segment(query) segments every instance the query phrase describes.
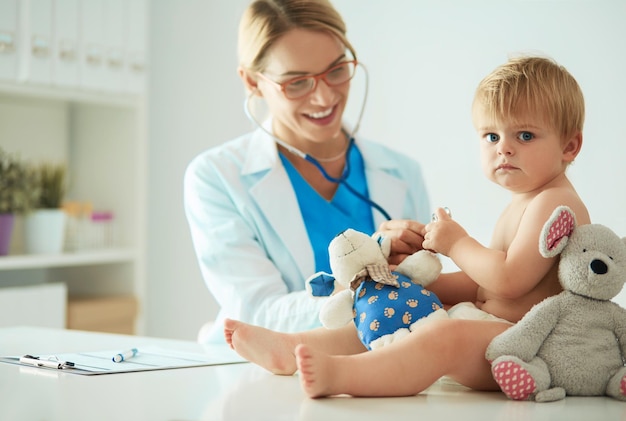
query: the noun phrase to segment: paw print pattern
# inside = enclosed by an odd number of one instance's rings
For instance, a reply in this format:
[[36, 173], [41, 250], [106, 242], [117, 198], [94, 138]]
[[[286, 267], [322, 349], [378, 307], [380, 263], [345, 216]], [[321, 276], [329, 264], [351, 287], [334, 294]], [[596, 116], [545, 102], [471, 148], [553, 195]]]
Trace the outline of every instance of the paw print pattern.
[[377, 282], [374, 287], [376, 289], [380, 291], [381, 290], [384, 288], [385, 284], [381, 283], [379, 283]]
[[434, 293], [424, 293], [421, 285], [412, 283], [408, 277], [401, 275], [398, 279], [400, 287], [384, 285], [380, 290], [376, 281], [365, 281], [360, 285], [355, 293], [354, 307], [356, 310], [354, 322], [359, 332], [361, 340], [365, 346], [371, 349], [369, 344], [384, 335], [392, 334], [399, 329], [409, 327], [421, 318], [431, 314], [434, 310], [442, 307], [441, 303]]
[[424, 289], [420, 292], [424, 295], [430, 297], [431, 295], [431, 291]]
[[403, 323], [407, 325], [411, 324], [412, 316], [412, 314], [407, 311], [408, 312], [405, 312], [402, 318]]
[[394, 308], [390, 307], [386, 307], [383, 313], [385, 317], [390, 318], [394, 316], [395, 314], [396, 313]]
[[407, 306], [411, 308], [416, 308], [419, 304], [418, 300], [411, 298], [413, 299], [408, 299], [406, 302]]
[[431, 305], [432, 310], [434, 311], [444, 308], [438, 304], [439, 303], [433, 302]]
[[378, 330], [380, 326], [380, 322], [377, 320], [373, 320], [370, 324], [369, 326], [370, 330], [375, 332], [378, 331]]

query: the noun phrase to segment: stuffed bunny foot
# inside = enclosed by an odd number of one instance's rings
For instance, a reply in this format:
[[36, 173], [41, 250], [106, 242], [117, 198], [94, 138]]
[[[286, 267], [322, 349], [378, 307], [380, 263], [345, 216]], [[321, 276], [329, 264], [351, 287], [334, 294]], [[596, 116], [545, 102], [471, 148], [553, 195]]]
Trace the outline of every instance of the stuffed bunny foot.
[[626, 401], [626, 366], [620, 370], [616, 374], [612, 376], [608, 384], [606, 393], [607, 395], [619, 400]]
[[546, 366], [541, 360], [535, 359], [536, 365], [523, 362], [518, 357], [504, 355], [496, 359], [492, 363], [492, 372], [495, 380], [508, 398], [515, 400], [528, 400], [533, 394], [539, 390], [544, 390], [548, 387], [550, 382], [547, 370], [541, 368]]
[[535, 399], [536, 402], [551, 402], [560, 400], [565, 398], [566, 392], [564, 388], [560, 387], [555, 387], [550, 389], [539, 392], [536, 394]]

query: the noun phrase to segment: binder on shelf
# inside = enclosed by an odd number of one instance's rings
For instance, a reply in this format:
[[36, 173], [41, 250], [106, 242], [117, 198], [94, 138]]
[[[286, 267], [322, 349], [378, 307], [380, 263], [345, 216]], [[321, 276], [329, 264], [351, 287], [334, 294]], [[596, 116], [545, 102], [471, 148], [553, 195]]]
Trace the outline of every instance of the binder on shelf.
[[78, 0], [64, 0], [62, 1], [56, 1], [54, 5], [54, 18], [53, 16], [54, 30], [52, 48], [53, 56], [52, 60], [53, 64], [53, 84], [60, 87], [77, 88], [79, 80], [79, 14], [79, 5]]
[[45, 85], [50, 85], [52, 78], [52, 39], [53, 31], [52, 26], [53, 18], [52, 13], [53, 7], [52, 0], [40, 0], [34, 4], [30, 1], [24, 1], [20, 2], [20, 36], [21, 40], [20, 47], [19, 75], [18, 79], [24, 82]]
[[18, 40], [18, 0], [7, 0], [2, 3], [2, 13], [0, 13], [0, 80], [14, 82], [17, 78], [18, 56], [18, 49], [19, 45]]

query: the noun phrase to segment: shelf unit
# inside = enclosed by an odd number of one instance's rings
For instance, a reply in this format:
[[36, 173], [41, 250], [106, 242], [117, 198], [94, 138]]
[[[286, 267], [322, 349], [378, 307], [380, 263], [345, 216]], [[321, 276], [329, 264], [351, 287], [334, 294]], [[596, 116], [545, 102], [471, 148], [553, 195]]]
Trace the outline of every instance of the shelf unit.
[[18, 153], [23, 159], [35, 162], [46, 160], [64, 162], [68, 165], [69, 185], [67, 200], [89, 201], [97, 209], [113, 210], [116, 237], [115, 248], [78, 251], [52, 255], [25, 255], [21, 249], [21, 222], [18, 218], [9, 255], [0, 257], [0, 287], [62, 282], [67, 286], [69, 296], [99, 296], [134, 295], [139, 303], [139, 311], [134, 330], [140, 334], [145, 330], [140, 304], [145, 301], [144, 245], [146, 149], [146, 99], [140, 94], [116, 94], [1, 82], [0, 87], [0, 145], [7, 151]]
[[[145, 302], [145, 227], [147, 131], [146, 106], [148, 0], [5, 0], [0, 3], [0, 147], [31, 162], [66, 163], [69, 180], [66, 201], [90, 202], [94, 210], [113, 211], [115, 236], [113, 248], [84, 250], [51, 255], [27, 255], [23, 253], [21, 217], [17, 218], [9, 256], [0, 256], [0, 289], [17, 287], [20, 293], [27, 287], [54, 283], [66, 290], [69, 297], [86, 296], [109, 299], [117, 295], [132, 295], [139, 302], [139, 313], [133, 330], [141, 335], [144, 331], [141, 304]], [[20, 308], [18, 303], [10, 310], [0, 308], [0, 324], [7, 312], [38, 312], [37, 305], [28, 302]], [[103, 320], [107, 314], [96, 314]], [[13, 292], [5, 289], [8, 297]]]
[[111, 264], [132, 263], [136, 258], [136, 252], [131, 248], [112, 248], [100, 250], [89, 250], [78, 252], [58, 254], [28, 255], [20, 255], [4, 256], [0, 258], [0, 271], [20, 270], [54, 268]]

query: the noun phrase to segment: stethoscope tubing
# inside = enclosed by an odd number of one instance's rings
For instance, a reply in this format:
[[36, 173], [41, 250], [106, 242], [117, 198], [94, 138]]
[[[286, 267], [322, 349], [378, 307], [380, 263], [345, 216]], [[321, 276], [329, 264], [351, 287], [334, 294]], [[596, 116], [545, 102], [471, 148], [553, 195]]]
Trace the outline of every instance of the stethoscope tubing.
[[325, 179], [334, 183], [342, 185], [348, 189], [351, 193], [364, 202], [381, 213], [387, 220], [392, 220], [391, 216], [379, 205], [375, 202], [359, 192], [350, 185], [347, 181], [347, 179], [350, 173], [349, 153], [354, 143], [354, 139], [352, 136], [349, 141], [350, 142], [346, 153], [347, 156], [343, 173], [339, 178], [332, 177], [315, 158], [307, 154], [306, 153], [304, 159], [311, 163], [318, 169]]

